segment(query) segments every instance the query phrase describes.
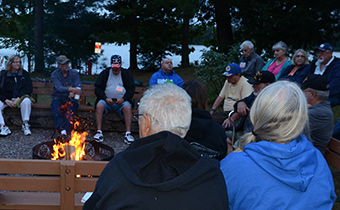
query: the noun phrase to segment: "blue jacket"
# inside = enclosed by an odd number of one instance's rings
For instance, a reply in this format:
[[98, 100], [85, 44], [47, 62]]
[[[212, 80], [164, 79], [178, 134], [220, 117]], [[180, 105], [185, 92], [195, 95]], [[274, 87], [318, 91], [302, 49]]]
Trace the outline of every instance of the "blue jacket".
[[176, 74], [174, 70], [173, 69], [172, 73], [164, 73], [162, 69], [161, 69], [154, 73], [150, 79], [149, 83], [149, 87], [153, 86], [153, 85], [165, 83], [165, 82], [167, 79], [171, 81], [178, 86], [181, 87], [184, 83], [183, 79], [177, 74]]
[[303, 65], [297, 70], [293, 76], [290, 76], [288, 75], [292, 70], [295, 66], [294, 65], [290, 65], [286, 67], [286, 68], [281, 71], [282, 72], [278, 80], [287, 80], [292, 82], [296, 82], [297, 84], [301, 84], [306, 77], [305, 73], [304, 72], [305, 68], [309, 65], [306, 64], [304, 65]]
[[55, 70], [54, 70], [51, 75], [51, 79], [54, 87], [54, 90], [52, 96], [53, 99], [61, 99], [63, 100], [68, 99], [69, 93], [68, 88], [71, 87], [76, 87], [81, 84], [79, 73], [77, 70], [71, 69], [69, 70], [68, 75], [67, 77], [64, 77], [60, 69], [59, 68]]
[[278, 209], [318, 209], [322, 210], [327, 209], [331, 209], [336, 199], [332, 175], [326, 162], [322, 155], [305, 136], [301, 135], [294, 140], [286, 144], [282, 144], [265, 141], [262, 141], [246, 145], [243, 152], [229, 154], [226, 158], [221, 161], [221, 169], [226, 182], [229, 200], [229, 208], [238, 210], [249, 209], [255, 210], [258, 209], [264, 210]]
[[[340, 59], [336, 57], [335, 57], [333, 61], [331, 62], [329, 66], [327, 66], [326, 70], [323, 74], [323, 76], [326, 76], [330, 87], [329, 92], [329, 98], [334, 97], [340, 98]], [[304, 72], [307, 77], [310, 74], [314, 74], [316, 66], [315, 64], [316, 62], [316, 60], [315, 60], [306, 68]]]

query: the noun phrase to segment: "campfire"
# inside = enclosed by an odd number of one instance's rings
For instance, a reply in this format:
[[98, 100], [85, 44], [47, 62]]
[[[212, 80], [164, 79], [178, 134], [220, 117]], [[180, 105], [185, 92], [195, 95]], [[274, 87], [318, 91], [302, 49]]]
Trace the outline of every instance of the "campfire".
[[114, 150], [107, 145], [93, 141], [87, 140], [88, 132], [84, 132], [72, 131], [71, 134], [70, 139], [57, 138], [52, 141], [43, 142], [33, 147], [33, 159], [40, 159], [63, 160], [74, 160], [78, 161], [83, 160], [99, 160], [108, 161], [112, 159], [114, 155]]

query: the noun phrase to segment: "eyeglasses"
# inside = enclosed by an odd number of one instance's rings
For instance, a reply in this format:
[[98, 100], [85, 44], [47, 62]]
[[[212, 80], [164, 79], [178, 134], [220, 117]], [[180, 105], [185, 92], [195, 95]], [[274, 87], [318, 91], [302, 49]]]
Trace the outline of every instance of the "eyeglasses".
[[142, 115], [143, 117], [143, 114], [141, 113], [135, 113], [134, 112], [133, 117], [137, 122], [139, 120]]
[[296, 58], [305, 58], [305, 56], [303, 55], [296, 55]]
[[21, 61], [14, 61], [11, 63], [18, 64], [16, 63], [21, 64]]

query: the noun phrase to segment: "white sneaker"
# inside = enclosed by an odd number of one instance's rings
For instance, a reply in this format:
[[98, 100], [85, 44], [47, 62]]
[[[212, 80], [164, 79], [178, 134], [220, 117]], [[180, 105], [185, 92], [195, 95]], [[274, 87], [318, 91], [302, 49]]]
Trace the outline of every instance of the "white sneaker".
[[126, 144], [132, 144], [130, 143], [134, 142], [135, 139], [134, 138], [130, 132], [128, 132], [125, 134], [124, 141]]
[[25, 136], [30, 135], [31, 135], [31, 131], [29, 127], [31, 126], [26, 122], [27, 123], [22, 124], [22, 131], [23, 131]]
[[103, 142], [104, 138], [103, 137], [102, 131], [98, 130], [97, 131], [94, 136], [94, 140], [98, 142]]
[[60, 135], [65, 137], [66, 135], [67, 137], [67, 131], [66, 130], [62, 130], [60, 133]]
[[9, 128], [6, 126], [4, 125], [0, 127], [0, 135], [5, 136], [9, 135], [10, 133], [11, 135], [11, 132]]

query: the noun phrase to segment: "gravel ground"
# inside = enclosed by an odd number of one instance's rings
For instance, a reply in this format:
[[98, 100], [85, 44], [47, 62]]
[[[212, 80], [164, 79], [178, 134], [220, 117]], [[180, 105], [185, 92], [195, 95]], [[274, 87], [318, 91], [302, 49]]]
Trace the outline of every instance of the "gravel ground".
[[[32, 159], [32, 148], [36, 145], [43, 142], [51, 140], [56, 137], [56, 132], [52, 129], [39, 129], [31, 128], [32, 135], [28, 136], [24, 136], [23, 132], [18, 128], [10, 128], [13, 133], [7, 136], [0, 136], [0, 158], [15, 159]], [[113, 148], [116, 154], [126, 149], [128, 145], [124, 143], [124, 133], [108, 132], [103, 132], [104, 136], [104, 141], [103, 143]], [[91, 139], [94, 133], [90, 133], [87, 139]], [[137, 138], [139, 134], [134, 134], [135, 138]]]

